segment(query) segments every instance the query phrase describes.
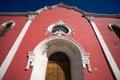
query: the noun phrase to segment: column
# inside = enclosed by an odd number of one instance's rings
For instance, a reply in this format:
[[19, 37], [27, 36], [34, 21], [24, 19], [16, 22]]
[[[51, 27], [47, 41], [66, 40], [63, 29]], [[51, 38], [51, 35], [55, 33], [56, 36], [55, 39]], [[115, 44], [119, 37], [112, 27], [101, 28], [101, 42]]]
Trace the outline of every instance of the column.
[[48, 61], [47, 54], [47, 45], [43, 45], [39, 50], [33, 51], [35, 55], [34, 63], [33, 64], [33, 68], [30, 80], [45, 80], [46, 70]]
[[86, 17], [90, 23], [96, 35], [103, 50], [106, 58], [114, 75], [117, 80], [119, 80], [120, 78], [120, 72], [118, 67], [114, 59], [111, 54], [111, 53], [108, 48], [101, 34], [98, 29], [96, 24], [95, 23], [93, 19], [95, 18], [88, 16], [86, 16]]
[[8, 67], [10, 64], [19, 46], [22, 40], [25, 35], [25, 34], [27, 31], [32, 21], [35, 17], [37, 15], [33, 15], [32, 14], [28, 15], [28, 20], [24, 26], [22, 30], [16, 40], [12, 47], [8, 53], [8, 54], [2, 64], [0, 68], [0, 80], [2, 80], [2, 79], [8, 68]]

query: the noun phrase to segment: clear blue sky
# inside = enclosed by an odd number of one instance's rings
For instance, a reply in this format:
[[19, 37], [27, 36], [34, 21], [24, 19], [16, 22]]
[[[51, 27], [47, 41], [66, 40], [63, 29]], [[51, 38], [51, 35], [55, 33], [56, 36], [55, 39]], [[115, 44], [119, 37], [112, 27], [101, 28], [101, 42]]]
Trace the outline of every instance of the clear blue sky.
[[70, 6], [74, 6], [78, 7], [78, 8], [83, 10], [87, 12], [97, 13], [112, 14], [120, 14], [120, 0], [0, 0], [0, 12], [24, 12], [33, 11], [37, 11], [39, 9], [44, 7], [45, 6], [51, 6], [57, 4], [61, 2], [65, 3], [65, 4]]

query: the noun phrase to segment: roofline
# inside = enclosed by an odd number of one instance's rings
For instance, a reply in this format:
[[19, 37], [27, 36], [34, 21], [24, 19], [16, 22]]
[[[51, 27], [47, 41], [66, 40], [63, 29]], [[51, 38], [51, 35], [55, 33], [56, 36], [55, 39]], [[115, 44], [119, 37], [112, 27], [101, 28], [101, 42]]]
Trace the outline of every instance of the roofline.
[[107, 18], [120, 18], [120, 14], [103, 14], [91, 13], [85, 12], [85, 11], [80, 9], [75, 6], [69, 6], [61, 2], [61, 3], [51, 6], [45, 6], [45, 7], [38, 10], [36, 12], [40, 13], [41, 11], [49, 9], [52, 9], [56, 7], [61, 7], [69, 9], [72, 9], [79, 12], [83, 14], [83, 16], [89, 16], [94, 17]]
[[33, 15], [37, 15], [39, 13], [35, 12], [0, 12], [0, 16], [24, 16]]
[[44, 10], [56, 8], [54, 7], [61, 7], [69, 9], [72, 9], [79, 12], [83, 14], [83, 13], [87, 13], [85, 11], [80, 9], [75, 6], [70, 6], [65, 4], [61, 2], [61, 3], [51, 6], [45, 6], [45, 7], [38, 10], [35, 12], [39, 12], [38, 13]]
[[41, 12], [48, 9], [52, 9], [56, 7], [61, 7], [69, 9], [72, 9], [79, 12], [83, 14], [83, 16], [89, 16], [94, 17], [107, 18], [120, 18], [120, 14], [103, 14], [91, 13], [85, 12], [85, 11], [80, 9], [75, 6], [71, 6], [65, 5], [65, 4], [61, 2], [61, 3], [51, 6], [45, 6], [45, 7], [40, 9], [35, 12], [0, 12], [0, 16], [25, 16], [32, 15], [36, 15]]
[[87, 16], [94, 17], [107, 18], [120, 18], [120, 14], [102, 14], [90, 13], [85, 13], [82, 15]]

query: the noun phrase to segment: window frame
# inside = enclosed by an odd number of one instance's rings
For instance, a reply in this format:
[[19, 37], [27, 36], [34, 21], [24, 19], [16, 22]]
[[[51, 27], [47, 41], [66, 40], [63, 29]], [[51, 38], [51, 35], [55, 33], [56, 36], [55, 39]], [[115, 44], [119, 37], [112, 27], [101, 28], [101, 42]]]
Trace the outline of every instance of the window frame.
[[[108, 25], [108, 28], [112, 31], [114, 31], [114, 32], [119, 39], [120, 39], [120, 26], [118, 24], [114, 24], [112, 23]], [[115, 29], [116, 29], [117, 30], [115, 30]]]
[[68, 33], [62, 32], [66, 35], [69, 35], [72, 31], [73, 33], [73, 29], [70, 27], [72, 26], [70, 26], [62, 21], [62, 20], [57, 21], [59, 22], [54, 23], [49, 26], [48, 25], [47, 32], [50, 32], [52, 34], [56, 34], [56, 32], [53, 33], [52, 30], [53, 32], [54, 27], [61, 26], [63, 26], [67, 28], [68, 29]]

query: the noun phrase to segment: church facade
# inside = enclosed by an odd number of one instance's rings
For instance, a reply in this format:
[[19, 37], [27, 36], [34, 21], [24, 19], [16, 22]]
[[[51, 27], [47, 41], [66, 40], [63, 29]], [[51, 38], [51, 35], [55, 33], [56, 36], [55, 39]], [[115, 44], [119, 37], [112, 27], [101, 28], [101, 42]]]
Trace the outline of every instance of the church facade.
[[0, 58], [0, 79], [3, 80], [58, 80], [120, 80], [120, 63], [119, 59], [120, 55], [120, 14], [102, 14], [88, 13], [75, 7], [62, 4], [58, 4], [53, 6], [46, 6], [40, 9], [35, 12], [26, 12], [0, 13]]

